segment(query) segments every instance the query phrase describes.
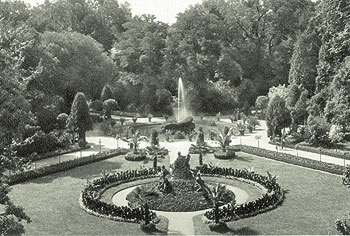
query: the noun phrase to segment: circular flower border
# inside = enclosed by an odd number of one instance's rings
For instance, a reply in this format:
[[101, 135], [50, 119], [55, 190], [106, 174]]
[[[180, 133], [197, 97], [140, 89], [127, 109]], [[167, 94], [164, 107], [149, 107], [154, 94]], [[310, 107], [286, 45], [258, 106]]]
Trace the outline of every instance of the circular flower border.
[[[149, 169], [133, 170], [111, 174], [104, 173], [101, 177], [88, 182], [82, 191], [79, 199], [80, 205], [87, 213], [100, 217], [107, 218], [114, 221], [131, 222], [137, 223], [143, 221], [145, 216], [142, 208], [132, 208], [124, 206], [118, 206], [101, 201], [100, 198], [103, 193], [110, 188], [125, 183], [143, 179], [159, 177], [158, 170], [149, 167]], [[216, 167], [209, 167], [205, 165], [197, 168], [203, 175], [210, 176], [235, 179], [252, 184], [265, 191], [265, 195], [253, 201], [240, 205], [236, 206], [234, 210], [229, 207], [225, 207], [220, 208], [220, 214], [222, 214], [222, 220], [227, 221], [238, 220], [237, 215], [241, 218], [250, 217], [273, 209], [280, 205], [284, 199], [284, 192], [274, 178], [257, 174], [257, 173], [239, 169]], [[213, 210], [209, 210], [204, 213], [204, 217], [209, 221], [213, 220]], [[151, 211], [151, 218], [156, 219], [156, 213]]]

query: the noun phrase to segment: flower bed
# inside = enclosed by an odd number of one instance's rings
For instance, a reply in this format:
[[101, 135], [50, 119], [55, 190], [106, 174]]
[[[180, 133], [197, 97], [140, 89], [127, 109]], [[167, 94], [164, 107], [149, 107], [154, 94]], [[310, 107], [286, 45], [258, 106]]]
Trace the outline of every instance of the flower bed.
[[33, 170], [29, 170], [17, 173], [7, 177], [8, 183], [12, 185], [20, 183], [41, 177], [68, 170], [80, 166], [110, 158], [118, 155], [122, 155], [127, 153], [129, 149], [112, 149], [114, 150], [109, 150], [101, 153], [95, 154], [77, 159], [75, 159], [64, 162], [38, 168]]
[[[166, 194], [164, 194], [157, 189], [159, 182], [154, 182], [145, 184], [140, 188], [141, 192], [140, 193], [143, 199], [147, 201], [150, 209], [154, 210], [172, 212], [187, 212], [203, 210], [208, 209], [213, 207], [212, 202], [205, 198], [202, 192], [198, 191], [195, 180], [172, 180], [170, 182], [173, 192]], [[221, 202], [220, 205], [226, 204], [232, 201], [233, 197], [232, 191], [226, 189], [225, 194], [222, 195], [220, 199]], [[137, 198], [131, 193], [127, 196], [127, 200], [130, 202], [130, 206], [137, 206], [141, 204], [141, 200]], [[213, 187], [210, 183], [209, 187]]]
[[242, 151], [251, 154], [264, 157], [267, 158], [285, 162], [291, 164], [297, 165], [309, 168], [323, 171], [328, 172], [334, 174], [342, 175], [344, 171], [344, 166], [341, 166], [330, 163], [323, 162], [315, 160], [300, 157], [290, 154], [277, 152], [264, 149], [250, 146], [242, 145], [237, 145]]
[[[267, 176], [263, 176], [256, 173], [245, 170], [235, 169], [231, 168], [213, 167], [203, 166], [199, 168], [202, 174], [212, 176], [228, 177], [241, 178], [254, 182], [266, 188], [267, 192], [260, 198], [254, 201], [249, 202], [238, 206], [233, 209], [230, 204], [219, 209], [220, 218], [224, 221], [230, 221], [257, 215], [258, 214], [271, 210], [277, 207], [283, 201], [284, 197], [284, 193], [280, 186], [276, 182], [275, 180], [270, 180]], [[214, 211], [213, 210], [205, 212], [204, 216], [211, 221], [214, 220]]]
[[336, 228], [338, 231], [344, 235], [350, 235], [350, 220], [346, 219], [338, 219], [337, 221], [336, 219], [335, 225], [336, 223]]
[[[87, 185], [83, 190], [80, 197], [80, 204], [83, 209], [90, 214], [109, 219], [117, 221], [135, 222], [139, 222], [144, 221], [146, 216], [144, 211], [140, 208], [132, 208], [124, 206], [118, 206], [104, 202], [99, 200], [102, 193], [111, 187], [124, 183], [134, 181], [141, 179], [149, 178], [158, 177], [157, 171], [152, 168], [148, 169], [134, 170], [105, 175], [100, 178], [94, 180]], [[151, 219], [156, 219], [156, 214], [150, 211]]]
[[231, 159], [235, 157], [235, 152], [233, 151], [228, 150], [225, 152], [221, 151], [223, 150], [219, 150], [214, 152], [214, 157], [218, 159], [225, 159], [223, 160]]

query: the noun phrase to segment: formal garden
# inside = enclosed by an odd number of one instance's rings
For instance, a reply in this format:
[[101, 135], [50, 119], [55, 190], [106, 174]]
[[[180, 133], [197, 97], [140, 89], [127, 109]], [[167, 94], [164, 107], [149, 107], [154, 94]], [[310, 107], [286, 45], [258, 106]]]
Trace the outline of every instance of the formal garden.
[[0, 235], [159, 235], [174, 234], [185, 235], [248, 234], [305, 235], [350, 234], [350, 93], [350, 36], [349, 32], [350, 18], [349, 4], [344, 0], [238, 1], [205, 0], [179, 13], [174, 24], [158, 21], [154, 15], [133, 15], [131, 5], [113, 0], [98, 1], [72, 0], [59, 0], [31, 6], [22, 1], [0, 1], [0, 170]]

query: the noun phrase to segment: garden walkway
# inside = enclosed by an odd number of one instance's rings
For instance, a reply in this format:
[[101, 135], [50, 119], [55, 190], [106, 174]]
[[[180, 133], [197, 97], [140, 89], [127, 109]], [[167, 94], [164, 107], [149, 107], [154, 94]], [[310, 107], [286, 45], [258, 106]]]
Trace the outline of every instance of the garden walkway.
[[[33, 168], [37, 168], [71, 160], [91, 155], [103, 151], [120, 147], [128, 147], [126, 143], [120, 140], [118, 141], [111, 137], [103, 136], [95, 131], [87, 132], [87, 142], [91, 145], [90, 149], [85, 150], [62, 155], [33, 162]], [[265, 121], [260, 120], [261, 125], [251, 134], [247, 134], [243, 136], [234, 136], [231, 144], [240, 144], [258, 147], [258, 142], [255, 137], [258, 135], [262, 137], [259, 142], [259, 147], [269, 150], [276, 151], [276, 145], [269, 144], [269, 138], [267, 137], [266, 130], [267, 130]], [[292, 154], [301, 157], [316, 160], [320, 160], [323, 162], [331, 163], [344, 166], [345, 165], [350, 165], [350, 160], [345, 160], [341, 158], [338, 158], [325, 155], [288, 148], [282, 148], [278, 147], [277, 151], [280, 152]], [[177, 150], [182, 152], [182, 155], [186, 155], [191, 143], [187, 141], [181, 141], [179, 142], [161, 142], [161, 146], [164, 146], [174, 153], [171, 157], [171, 162], [176, 156]], [[162, 118], [153, 118], [151, 123], [162, 123]], [[230, 119], [220, 119], [224, 123], [231, 123]], [[143, 122], [148, 122], [147, 118], [138, 118]], [[145, 146], [146, 144], [141, 145]]]
[[[344, 166], [345, 165], [350, 165], [350, 160], [346, 160], [344, 159], [316, 153], [298, 150], [290, 148], [284, 148], [282, 149], [278, 146], [277, 150], [275, 145], [269, 144], [269, 139], [266, 132], [267, 128], [265, 121], [260, 120], [260, 126], [252, 134], [248, 134], [241, 137], [236, 135], [232, 140], [232, 144], [241, 144], [245, 145], [258, 147], [258, 142], [255, 137], [258, 135], [262, 137], [259, 141], [259, 147], [264, 149], [286, 153], [287, 153], [301, 157], [320, 161]], [[222, 119], [223, 122], [227, 122], [231, 123], [230, 119]]]

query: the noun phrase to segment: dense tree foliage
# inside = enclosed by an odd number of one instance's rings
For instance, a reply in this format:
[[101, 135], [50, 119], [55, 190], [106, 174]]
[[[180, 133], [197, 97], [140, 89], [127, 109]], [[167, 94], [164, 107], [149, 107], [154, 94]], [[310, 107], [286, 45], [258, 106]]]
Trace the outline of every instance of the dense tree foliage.
[[76, 92], [83, 92], [89, 99], [96, 99], [100, 98], [101, 91], [106, 82], [114, 78], [116, 75], [115, 67], [112, 61], [103, 51], [103, 47], [90, 37], [74, 32], [64, 32], [60, 33], [52, 32], [44, 32], [41, 37], [41, 42], [39, 48], [41, 52], [40, 59], [40, 66], [42, 70], [41, 74], [29, 82], [29, 89], [37, 89], [43, 91], [47, 94], [60, 95], [65, 99], [65, 110], [69, 109]]

